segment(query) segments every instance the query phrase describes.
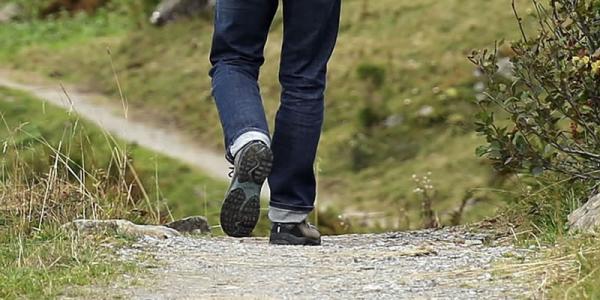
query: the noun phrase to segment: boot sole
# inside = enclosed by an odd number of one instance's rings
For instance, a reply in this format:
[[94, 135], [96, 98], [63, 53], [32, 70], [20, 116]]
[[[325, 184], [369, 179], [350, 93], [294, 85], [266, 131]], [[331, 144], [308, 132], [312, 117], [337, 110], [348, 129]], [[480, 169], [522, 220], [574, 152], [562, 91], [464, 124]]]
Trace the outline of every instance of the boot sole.
[[234, 237], [249, 237], [259, 220], [260, 214], [260, 192], [263, 184], [270, 173], [272, 167], [273, 155], [271, 151], [267, 146], [260, 144], [254, 144], [244, 151], [235, 175], [234, 180], [230, 189], [226, 196], [222, 206], [220, 218], [221, 226], [225, 234]]

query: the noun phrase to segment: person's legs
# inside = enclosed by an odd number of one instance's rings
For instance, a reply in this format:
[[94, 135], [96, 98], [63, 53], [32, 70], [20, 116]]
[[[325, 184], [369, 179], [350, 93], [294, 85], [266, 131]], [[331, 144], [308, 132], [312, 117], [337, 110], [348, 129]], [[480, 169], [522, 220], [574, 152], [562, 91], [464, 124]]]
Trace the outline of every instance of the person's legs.
[[257, 223], [260, 213], [260, 190], [271, 169], [273, 157], [269, 147], [270, 141], [268, 127], [257, 82], [260, 68], [264, 61], [263, 51], [271, 23], [278, 6], [278, 0], [217, 0], [215, 14], [215, 27], [210, 58], [213, 67], [210, 72], [213, 86], [213, 93], [223, 128], [227, 158], [235, 167], [231, 184], [227, 192], [221, 211], [221, 227], [226, 234], [237, 237], [249, 236]]
[[338, 34], [341, 0], [283, 0], [284, 20], [284, 41], [281, 60], [280, 81], [282, 86], [281, 105], [277, 114], [272, 146], [274, 157], [273, 167], [269, 180], [271, 195], [269, 217], [273, 223], [302, 223], [313, 209], [316, 192], [316, 185], [313, 167], [323, 122], [324, 98], [327, 64], [333, 51]]
[[224, 134], [224, 139], [228, 160], [233, 163], [234, 152], [239, 151], [249, 140], [260, 140], [266, 144], [270, 143], [268, 127], [257, 82], [260, 68], [264, 61], [263, 51], [271, 23], [278, 6], [278, 0], [218, 0], [215, 9], [215, 25], [210, 60], [213, 66], [210, 72], [212, 79], [213, 94], [219, 113]]

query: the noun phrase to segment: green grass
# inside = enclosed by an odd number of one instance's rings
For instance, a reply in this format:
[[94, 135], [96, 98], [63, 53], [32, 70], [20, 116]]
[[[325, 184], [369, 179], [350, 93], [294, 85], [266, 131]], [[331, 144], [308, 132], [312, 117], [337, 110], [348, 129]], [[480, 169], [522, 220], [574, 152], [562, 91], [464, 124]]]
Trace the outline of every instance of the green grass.
[[[124, 216], [130, 213], [117, 203], [115, 194], [94, 193], [101, 190], [107, 192], [101, 185], [118, 185], [118, 176], [111, 182], [92, 181], [90, 176], [82, 176], [80, 172], [78, 177], [89, 179], [89, 184], [75, 185], [75, 176], [66, 175], [65, 168], [83, 171], [83, 157], [98, 149], [91, 149], [72, 156], [69, 147], [76, 145], [84, 126], [73, 117], [51, 107], [43, 107], [41, 102], [21, 93], [0, 89], [0, 109], [2, 125], [0, 129], [0, 142], [2, 149], [0, 160], [0, 190], [2, 194], [0, 201], [0, 299], [34, 298], [53, 298], [64, 294], [66, 288], [72, 293], [76, 293], [77, 287], [92, 284], [106, 284], [115, 277], [125, 272], [137, 271], [133, 263], [116, 262], [113, 251], [100, 245], [110, 241], [117, 248], [128, 241], [118, 238], [90, 238], [70, 234], [59, 229], [60, 225], [75, 218], [91, 217], [95, 214], [106, 216]], [[89, 171], [94, 172], [101, 163], [94, 159], [104, 159], [100, 156], [89, 156]], [[53, 164], [57, 151], [63, 154], [65, 164]], [[145, 219], [138, 216], [139, 221]], [[30, 121], [24, 122], [25, 117]]]
[[597, 236], [589, 236], [579, 235], [575, 237], [565, 237], [560, 240], [557, 247], [548, 254], [550, 261], [562, 259], [566, 258], [567, 262], [562, 270], [558, 270], [559, 273], [552, 277], [553, 283], [550, 289], [549, 294], [550, 298], [557, 299], [600, 299], [600, 277], [598, 273], [600, 270], [600, 242]]
[[131, 28], [132, 22], [126, 18], [124, 12], [112, 12], [110, 13], [106, 10], [101, 10], [94, 18], [90, 18], [83, 14], [78, 14], [71, 18], [58, 18], [41, 19], [33, 18], [23, 21], [0, 27], [0, 34], [3, 38], [0, 40], [1, 56], [4, 59], [10, 59], [10, 56], [21, 49], [32, 47], [43, 47], [47, 49], [58, 50], [76, 44], [83, 42], [91, 36], [97, 37], [112, 36], [117, 36], [126, 32], [127, 28]]
[[206, 214], [212, 224], [218, 224], [218, 211], [226, 183], [210, 178], [178, 161], [159, 155], [136, 145], [113, 140], [107, 133], [74, 115], [40, 101], [26, 94], [6, 89], [0, 88], [0, 110], [4, 123], [0, 128], [1, 142], [11, 141], [17, 144], [21, 150], [19, 156], [27, 158], [29, 165], [29, 172], [33, 174], [41, 174], [48, 171], [55, 150], [62, 144], [62, 152], [73, 161], [73, 169], [85, 165], [87, 170], [107, 168], [111, 164], [115, 146], [127, 153], [152, 205], [158, 208], [168, 206], [175, 218], [193, 215]]
[[[192, 215], [206, 215], [212, 225], [218, 224], [218, 210], [226, 184], [209, 178], [177, 161], [157, 155], [145, 149], [116, 140], [90, 123], [21, 92], [0, 88], [0, 192], [2, 196], [0, 200], [0, 298], [53, 298], [66, 292], [77, 293], [77, 286], [108, 284], [117, 275], [139, 271], [134, 264], [115, 261], [114, 251], [101, 245], [110, 242], [115, 250], [129, 241], [119, 238], [97, 237], [93, 238], [73, 235], [59, 229], [60, 225], [77, 218], [124, 218], [140, 223], [161, 223], [176, 218]], [[213, 232], [220, 235], [220, 230], [216, 227]]]
[[[497, 39], [514, 39], [519, 36], [509, 2], [504, 1], [428, 0], [418, 2], [403, 0], [345, 1], [338, 47], [330, 65], [329, 88], [327, 94], [327, 115], [319, 156], [321, 194], [328, 196], [320, 201], [321, 205], [343, 212], [355, 211], [384, 212], [387, 220], [376, 226], [385, 229], [418, 227], [420, 200], [411, 192], [414, 188], [410, 175], [431, 172], [438, 193], [434, 207], [444, 219], [474, 189], [478, 202], [468, 210], [464, 220], [470, 221], [494, 214], [501, 197], [483, 190], [498, 181], [486, 162], [474, 157], [474, 148], [483, 142], [473, 135], [471, 116], [478, 110], [473, 104], [474, 67], [465, 59], [472, 49], [491, 46]], [[58, 48], [42, 41], [34, 45], [16, 44], [11, 51], [0, 50], [4, 55], [3, 64], [15, 68], [34, 71], [63, 80], [77, 83], [86, 88], [119, 98], [106, 48], [111, 48], [113, 60], [130, 104], [141, 108], [140, 114], [151, 114], [160, 122], [167, 122], [220, 151], [222, 141], [217, 112], [211, 99], [208, 56], [212, 27], [210, 20], [200, 19], [177, 22], [161, 29], [138, 23], [106, 35], [89, 33]], [[278, 57], [282, 37], [281, 17], [278, 13], [265, 52], [267, 61], [261, 74], [262, 91], [268, 116], [273, 119], [278, 104], [279, 88], [277, 80]], [[92, 23], [107, 17], [101, 14], [78, 21]], [[130, 17], [115, 14], [113, 23], [122, 24]], [[423, 116], [418, 112], [428, 107], [432, 108], [431, 115]], [[34, 23], [26, 35], [38, 34]], [[12, 25], [8, 25], [1, 37], [9, 35]], [[76, 22], [70, 19], [58, 19], [56, 23]], [[385, 119], [400, 121], [387, 126]], [[377, 73], [377, 84], [373, 84], [372, 73]], [[527, 3], [521, 8], [527, 16]]]
[[547, 175], [542, 177], [523, 177], [518, 180], [514, 181], [513, 198], [506, 209], [502, 211], [498, 224], [510, 236], [515, 237], [514, 241], [517, 246], [526, 248], [542, 246], [535, 255], [534, 264], [525, 266], [520, 270], [529, 273], [533, 276], [546, 279], [543, 286], [549, 299], [598, 299], [600, 295], [600, 283], [598, 273], [600, 269], [600, 237], [596, 234], [580, 234], [568, 232], [568, 215], [579, 207], [589, 193], [589, 185], [564, 177]]
[[101, 243], [110, 242], [117, 247], [124, 244], [126, 240], [114, 239], [91, 239], [83, 237], [72, 236], [54, 228], [44, 228], [34, 233], [27, 235], [0, 229], [0, 299], [43, 299], [52, 298], [65, 294], [65, 286], [70, 289], [69, 294], [77, 294], [76, 287], [94, 284], [100, 285], [107, 284], [119, 274], [139, 272], [135, 264], [126, 262], [116, 261], [113, 251], [100, 246]]

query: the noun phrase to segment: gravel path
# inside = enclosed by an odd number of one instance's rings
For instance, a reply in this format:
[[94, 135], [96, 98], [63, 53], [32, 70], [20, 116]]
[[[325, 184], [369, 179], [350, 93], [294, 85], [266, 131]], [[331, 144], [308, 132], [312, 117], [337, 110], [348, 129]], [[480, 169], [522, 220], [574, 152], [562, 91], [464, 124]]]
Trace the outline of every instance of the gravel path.
[[303, 247], [271, 246], [262, 238], [235, 239], [227, 238], [175, 238], [164, 241], [145, 239], [121, 253], [125, 259], [131, 259], [139, 254], [148, 254], [157, 259], [159, 267], [149, 268], [149, 272], [137, 285], [118, 289], [118, 294], [128, 299], [403, 299], [511, 299], [532, 296], [534, 280], [523, 275], [500, 272], [499, 266], [517, 263], [514, 257], [527, 257], [528, 251], [489, 242], [490, 235], [483, 233], [473, 234], [459, 228], [396, 233], [325, 237], [321, 247]]

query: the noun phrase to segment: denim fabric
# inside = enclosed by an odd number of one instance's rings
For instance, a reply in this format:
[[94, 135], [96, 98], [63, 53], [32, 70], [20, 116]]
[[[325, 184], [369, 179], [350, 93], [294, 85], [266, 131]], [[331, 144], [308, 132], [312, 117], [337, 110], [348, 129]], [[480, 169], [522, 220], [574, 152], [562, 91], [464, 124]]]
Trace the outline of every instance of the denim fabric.
[[[323, 123], [324, 103], [327, 64], [335, 46], [339, 25], [341, 0], [282, 0], [283, 7], [284, 33], [279, 77], [282, 88], [280, 108], [277, 113], [272, 143], [274, 158], [272, 173], [268, 179], [271, 191], [271, 206], [282, 209], [307, 212], [313, 209], [316, 187], [313, 166]], [[221, 119], [227, 151], [237, 138], [246, 132], [255, 131], [269, 134], [258, 83], [259, 70], [264, 62], [263, 51], [272, 20], [279, 4], [279, 0], [217, 0], [212, 50], [210, 57], [213, 67], [210, 72], [213, 86], [213, 94]]]

